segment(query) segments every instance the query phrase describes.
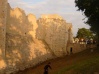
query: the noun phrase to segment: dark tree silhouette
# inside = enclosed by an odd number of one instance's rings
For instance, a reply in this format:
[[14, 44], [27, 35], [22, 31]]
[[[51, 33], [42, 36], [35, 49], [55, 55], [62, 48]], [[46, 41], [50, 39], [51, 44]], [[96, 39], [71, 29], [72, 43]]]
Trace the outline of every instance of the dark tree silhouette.
[[88, 24], [92, 27], [90, 29], [94, 32], [99, 36], [99, 29], [98, 31], [99, 25], [99, 0], [75, 0], [76, 7], [78, 7], [79, 12], [81, 10], [88, 19], [87, 18], [86, 24]]

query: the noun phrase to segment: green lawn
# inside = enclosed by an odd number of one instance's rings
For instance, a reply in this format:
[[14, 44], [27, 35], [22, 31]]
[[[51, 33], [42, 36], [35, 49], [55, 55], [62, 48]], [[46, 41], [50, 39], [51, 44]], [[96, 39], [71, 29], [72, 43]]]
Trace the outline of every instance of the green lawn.
[[64, 66], [64, 67], [59, 69], [52, 74], [95, 74], [93, 73], [98, 72], [99, 74], [99, 56], [95, 55], [97, 56], [92, 55], [94, 56], [90, 58], [89, 59], [78, 62], [74, 64], [68, 66]]

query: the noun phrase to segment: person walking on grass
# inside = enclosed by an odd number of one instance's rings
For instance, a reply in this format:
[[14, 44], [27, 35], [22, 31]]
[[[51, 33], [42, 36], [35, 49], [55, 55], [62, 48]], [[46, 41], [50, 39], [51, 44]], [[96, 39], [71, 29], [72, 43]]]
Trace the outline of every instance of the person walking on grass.
[[52, 63], [49, 62], [46, 66], [45, 64], [44, 70], [44, 74], [48, 74], [48, 70], [49, 68], [52, 69], [50, 65]]

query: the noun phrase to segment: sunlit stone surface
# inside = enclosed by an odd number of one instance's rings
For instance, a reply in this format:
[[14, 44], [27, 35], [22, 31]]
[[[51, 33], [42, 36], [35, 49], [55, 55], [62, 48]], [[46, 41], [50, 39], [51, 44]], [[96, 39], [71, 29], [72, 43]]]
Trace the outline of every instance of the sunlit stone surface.
[[67, 23], [62, 17], [56, 14], [44, 14], [38, 19], [36, 19], [36, 16], [32, 14], [30, 14], [26, 15], [24, 10], [23, 10], [19, 8], [11, 8], [9, 4], [8, 5], [7, 0], [0, 0], [0, 74], [5, 74], [3, 73], [9, 74], [13, 72], [20, 71], [18, 70], [23, 70], [30, 67], [36, 66], [36, 65], [41, 63], [49, 59], [50, 59], [63, 56], [68, 54], [69, 52], [70, 54], [70, 48], [72, 47], [74, 53], [79, 52], [81, 48], [79, 44], [76, 47], [76, 44], [72, 44], [73, 42], [72, 25], [71, 23]]
[[45, 42], [49, 47], [52, 52], [55, 52], [53, 53], [57, 56], [60, 56], [67, 53], [66, 50], [68, 40], [70, 44], [71, 41], [72, 42], [73, 37], [72, 32], [72, 25], [70, 23], [66, 23], [66, 22], [63, 18], [56, 14], [52, 14], [54, 15], [42, 15], [40, 19], [38, 19], [38, 25], [37, 34], [37, 38], [45, 41]]

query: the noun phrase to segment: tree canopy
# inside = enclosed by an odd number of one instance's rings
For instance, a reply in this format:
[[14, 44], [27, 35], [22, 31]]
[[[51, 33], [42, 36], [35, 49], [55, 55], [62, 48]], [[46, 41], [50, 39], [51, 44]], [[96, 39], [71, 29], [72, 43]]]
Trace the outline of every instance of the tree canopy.
[[94, 32], [98, 34], [99, 37], [99, 0], [75, 0], [76, 7], [78, 7], [79, 12], [81, 10], [85, 15], [88, 19], [87, 18], [86, 24], [88, 24], [92, 27], [90, 29]]
[[93, 33], [88, 29], [84, 28], [80, 28], [77, 33], [77, 36], [75, 37], [80, 38], [89, 39], [94, 37], [94, 33]]

